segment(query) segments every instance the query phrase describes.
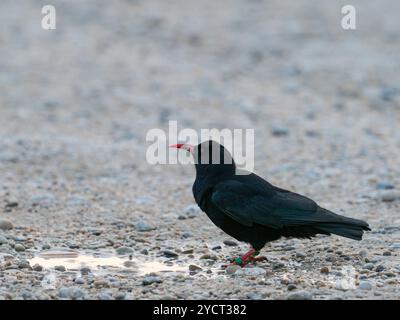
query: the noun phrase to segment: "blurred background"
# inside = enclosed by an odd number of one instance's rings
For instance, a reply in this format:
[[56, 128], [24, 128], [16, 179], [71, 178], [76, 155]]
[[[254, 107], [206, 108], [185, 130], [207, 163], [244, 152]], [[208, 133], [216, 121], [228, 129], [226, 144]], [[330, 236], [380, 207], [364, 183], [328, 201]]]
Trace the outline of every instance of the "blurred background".
[[[313, 197], [323, 206], [367, 221], [376, 229], [399, 224], [397, 211], [400, 159], [400, 38], [399, 2], [395, 0], [373, 1], [263, 0], [203, 1], [88, 0], [50, 1], [56, 8], [57, 30], [41, 29], [41, 8], [48, 2], [2, 0], [0, 4], [0, 198], [1, 216], [22, 228], [33, 228], [32, 248], [48, 241], [62, 246], [70, 237], [68, 233], [117, 221], [136, 221], [140, 217], [157, 226], [160, 238], [169, 239], [192, 227], [176, 222], [176, 212], [193, 202], [191, 190], [195, 170], [190, 166], [152, 166], [146, 163], [146, 132], [153, 128], [168, 129], [168, 120], [177, 120], [179, 128], [255, 128], [255, 170], [275, 184]], [[341, 26], [341, 7], [348, 4], [356, 7], [357, 29], [345, 31]], [[207, 242], [207, 235], [222, 234], [204, 217], [202, 236]], [[382, 205], [380, 191], [391, 193], [390, 205]], [[74, 239], [84, 248], [90, 241], [83, 236]]]

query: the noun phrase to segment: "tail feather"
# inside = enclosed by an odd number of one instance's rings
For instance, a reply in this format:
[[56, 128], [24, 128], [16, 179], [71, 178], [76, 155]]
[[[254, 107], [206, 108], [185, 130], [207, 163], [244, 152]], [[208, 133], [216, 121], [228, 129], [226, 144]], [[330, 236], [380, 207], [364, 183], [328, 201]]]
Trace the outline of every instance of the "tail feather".
[[363, 235], [363, 231], [370, 231], [369, 225], [364, 221], [356, 219], [346, 217], [334, 214], [338, 217], [337, 221], [332, 222], [320, 223], [316, 228], [324, 232], [329, 232], [327, 233], [334, 234], [356, 240], [361, 240]]

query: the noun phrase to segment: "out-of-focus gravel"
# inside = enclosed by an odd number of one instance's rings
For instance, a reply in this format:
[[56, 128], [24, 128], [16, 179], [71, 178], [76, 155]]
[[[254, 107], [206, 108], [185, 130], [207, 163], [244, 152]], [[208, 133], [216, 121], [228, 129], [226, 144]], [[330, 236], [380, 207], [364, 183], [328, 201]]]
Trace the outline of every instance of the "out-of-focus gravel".
[[[245, 0], [223, 1], [162, 1], [126, 0], [52, 1], [57, 10], [57, 30], [45, 31], [40, 26], [42, 1], [23, 1], [1, 0], [0, 10], [0, 299], [194, 299], [400, 299], [400, 55], [398, 1], [351, 1], [357, 10], [357, 31], [344, 31], [340, 26], [342, 1], [267, 1]], [[334, 237], [321, 237], [311, 240], [282, 239], [266, 246], [262, 253], [269, 259], [253, 268], [225, 271], [220, 268], [227, 258], [246, 251], [246, 244], [225, 242], [231, 239], [209, 221], [206, 215], [193, 209], [191, 186], [194, 179], [194, 167], [179, 165], [150, 165], [146, 163], [146, 132], [152, 128], [167, 129], [168, 120], [177, 120], [180, 128], [254, 128], [256, 135], [256, 172], [275, 184], [308, 195], [330, 210], [368, 221], [373, 230], [360, 242]], [[85, 267], [79, 263], [92, 259]]]

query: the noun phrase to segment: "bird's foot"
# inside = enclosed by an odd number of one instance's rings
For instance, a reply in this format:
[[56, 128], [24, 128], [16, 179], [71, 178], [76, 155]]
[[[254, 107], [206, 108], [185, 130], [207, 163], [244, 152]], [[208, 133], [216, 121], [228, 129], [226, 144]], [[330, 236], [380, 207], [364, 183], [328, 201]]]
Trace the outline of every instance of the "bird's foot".
[[[259, 257], [255, 257], [259, 254], [259, 251], [254, 250], [256, 249], [251, 249], [251, 250], [242, 256], [234, 259], [230, 261], [231, 263], [231, 265], [238, 265], [241, 267], [243, 267], [250, 263], [254, 263], [258, 261], [262, 261], [267, 260], [267, 258], [263, 256]], [[227, 265], [222, 266], [225, 267], [227, 267]]]

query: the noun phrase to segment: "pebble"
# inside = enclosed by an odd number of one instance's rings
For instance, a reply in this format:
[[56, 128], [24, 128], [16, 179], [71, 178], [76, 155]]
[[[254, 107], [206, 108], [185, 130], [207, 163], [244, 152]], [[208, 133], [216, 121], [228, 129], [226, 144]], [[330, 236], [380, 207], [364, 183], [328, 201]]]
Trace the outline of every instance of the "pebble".
[[59, 266], [55, 266], [54, 268], [56, 271], [65, 272], [66, 270], [65, 266], [61, 265], [57, 265]]
[[291, 283], [287, 286], [288, 291], [293, 291], [291, 290], [297, 289], [297, 286]]
[[88, 275], [91, 271], [92, 270], [88, 267], [82, 267], [80, 270], [80, 271], [82, 275]]
[[124, 255], [133, 254], [133, 249], [125, 246], [121, 246], [116, 249], [116, 253], [119, 255]]
[[163, 252], [162, 252], [164, 256], [171, 258], [175, 258], [179, 256], [176, 252], [169, 250], [163, 250]]
[[289, 130], [285, 128], [279, 127], [280, 128], [277, 127], [273, 128], [271, 132], [273, 136], [280, 137], [287, 136], [289, 134]]
[[298, 291], [290, 293], [286, 296], [287, 301], [288, 300], [311, 300], [313, 299], [312, 294], [307, 291]]
[[372, 290], [372, 284], [370, 282], [366, 281], [361, 281], [359, 285], [358, 284], [358, 289], [363, 290]]
[[223, 241], [224, 244], [228, 246], [236, 246], [239, 244], [235, 241], [231, 240], [227, 240]]
[[376, 189], [381, 190], [391, 190], [395, 188], [396, 187], [392, 184], [388, 182], [380, 182], [376, 184]]
[[238, 265], [229, 265], [225, 270], [226, 273], [231, 275], [232, 274], [233, 274], [237, 271], [241, 269], [242, 268]]
[[389, 251], [385, 251], [384, 253], [383, 251], [383, 256], [391, 256], [391, 252]]
[[103, 279], [100, 279], [95, 281], [94, 280], [93, 285], [97, 288], [109, 288], [110, 286], [109, 282], [108, 281]]
[[145, 232], [150, 231], [156, 229], [156, 228], [151, 226], [146, 220], [141, 220], [135, 224], [135, 229], [140, 232]]
[[191, 264], [188, 268], [190, 269], [188, 270], [193, 272], [196, 271], [200, 271], [203, 269], [199, 266]]
[[126, 296], [126, 293], [122, 292], [117, 292], [116, 294], [115, 292], [114, 298], [117, 300], [124, 300]]
[[195, 251], [192, 249], [186, 249], [182, 251], [182, 254], [191, 254]]
[[320, 272], [324, 274], [328, 274], [330, 271], [331, 270], [327, 267], [325, 266], [321, 268], [320, 271]]
[[306, 254], [302, 251], [296, 251], [296, 257], [299, 258], [304, 259], [306, 256]]
[[235, 274], [235, 275], [242, 276], [240, 275], [249, 276], [258, 276], [265, 275], [266, 271], [263, 269], [258, 267], [254, 267], [252, 268], [242, 268], [236, 271]]
[[76, 300], [81, 298], [84, 297], [85, 293], [82, 289], [73, 287], [63, 287], [59, 289], [59, 297], [64, 298], [68, 298]]
[[85, 280], [81, 277], [77, 277], [74, 282], [77, 284], [84, 284], [85, 282]]
[[107, 293], [102, 292], [98, 294], [97, 297], [100, 300], [112, 300], [112, 296]]
[[372, 270], [374, 268], [374, 264], [372, 263], [367, 263], [363, 265], [362, 268], [362, 269], [367, 270]]
[[147, 249], [143, 249], [139, 252], [144, 255], [148, 255], [149, 253]]
[[37, 264], [36, 264], [34, 265], [33, 265], [32, 269], [35, 271], [39, 272], [43, 271], [43, 267], [41, 265]]
[[192, 233], [190, 232], [185, 232], [182, 234], [182, 238], [191, 238], [192, 237]]
[[154, 283], [160, 283], [163, 281], [157, 276], [147, 276], [143, 279], [142, 284], [145, 286], [150, 285]]
[[0, 219], [0, 230], [8, 230], [13, 229], [13, 224], [8, 220], [4, 219]]
[[25, 249], [24, 245], [17, 243], [19, 244], [15, 244], [14, 249], [15, 251], [20, 252], [25, 251]]
[[396, 242], [398, 243], [394, 243], [390, 245], [390, 248], [395, 249], [400, 249], [400, 242]]
[[377, 272], [381, 272], [385, 270], [385, 267], [382, 265], [380, 265], [376, 267], [375, 270]]
[[7, 244], [8, 244], [8, 241], [4, 236], [0, 235], [0, 245]]
[[200, 215], [201, 214], [201, 210], [197, 205], [193, 204], [188, 206], [183, 210], [183, 211], [185, 215], [189, 218], [194, 218]]
[[30, 265], [29, 261], [25, 260], [21, 260], [18, 264], [18, 268], [21, 269], [32, 269]]
[[199, 258], [201, 259], [205, 259], [216, 260], [214, 261], [218, 260], [218, 257], [216, 255], [212, 254], [204, 254]]
[[380, 197], [383, 202], [392, 202], [400, 199], [400, 192], [398, 191], [391, 190], [386, 192], [381, 193]]
[[366, 257], [368, 256], [368, 252], [365, 250], [361, 250], [359, 253], [360, 256], [365, 258]]

